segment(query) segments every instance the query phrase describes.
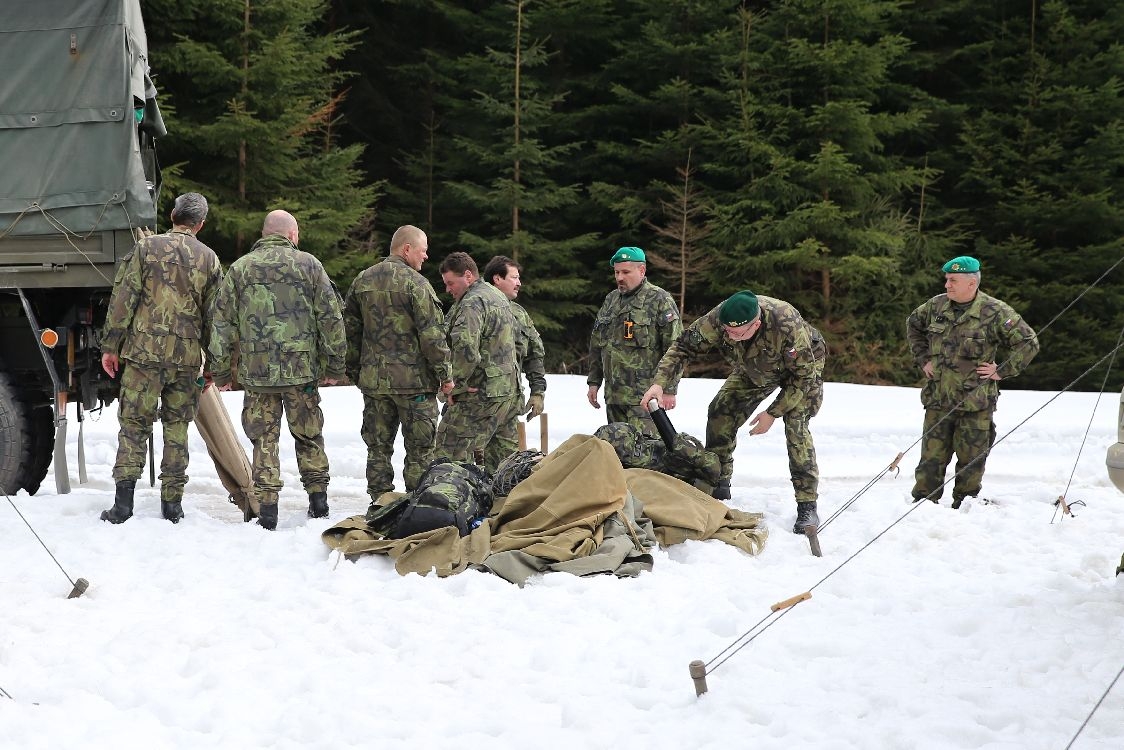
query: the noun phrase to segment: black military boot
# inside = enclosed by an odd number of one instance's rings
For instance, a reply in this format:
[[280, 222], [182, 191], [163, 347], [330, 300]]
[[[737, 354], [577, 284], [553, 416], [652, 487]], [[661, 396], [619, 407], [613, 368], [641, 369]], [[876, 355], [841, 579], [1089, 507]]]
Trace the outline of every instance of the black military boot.
[[712, 488], [711, 495], [713, 498], [725, 501], [731, 499], [731, 483], [729, 479], [720, 479], [716, 485]]
[[329, 513], [329, 509], [326, 492], [314, 492], [309, 494], [309, 499], [308, 516], [311, 518], [320, 518], [327, 517]]
[[797, 534], [804, 534], [804, 527], [810, 525], [819, 526], [819, 519], [817, 511], [817, 503], [814, 501], [797, 503], [798, 511], [796, 521], [792, 531]]
[[161, 500], [161, 511], [164, 518], [170, 521], [174, 524], [179, 522], [184, 517], [184, 513], [182, 509], [181, 501], [167, 501]]
[[110, 522], [114, 524], [119, 524], [129, 519], [133, 514], [135, 484], [137, 480], [123, 480], [116, 483], [116, 491], [113, 507], [102, 512], [100, 516], [101, 520]]
[[269, 530], [275, 530], [278, 522], [278, 504], [275, 502], [268, 504], [261, 504], [258, 521], [262, 528]]

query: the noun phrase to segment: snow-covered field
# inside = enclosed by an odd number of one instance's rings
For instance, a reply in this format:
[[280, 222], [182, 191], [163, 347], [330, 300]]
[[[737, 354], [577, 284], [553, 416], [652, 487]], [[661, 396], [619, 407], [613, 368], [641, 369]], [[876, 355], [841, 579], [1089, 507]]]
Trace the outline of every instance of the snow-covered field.
[[[732, 505], [765, 513], [771, 534], [763, 554], [754, 558], [718, 541], [690, 542], [656, 552], [655, 570], [634, 580], [547, 574], [520, 588], [475, 570], [447, 579], [397, 575], [386, 557], [340, 560], [319, 539], [331, 522], [365, 511], [364, 446], [359, 436], [361, 398], [354, 388], [323, 389], [331, 467], [331, 519], [308, 520], [288, 434], [282, 440], [284, 490], [279, 528], [273, 534], [240, 522], [194, 429], [184, 520], [177, 526], [160, 519], [158, 491], [142, 479], [135, 518], [118, 527], [97, 520], [111, 500], [117, 424], [113, 409], [85, 424], [89, 484], [77, 484], [77, 427], [70, 420], [72, 494], [54, 495], [53, 471], [36, 497], [11, 498], [70, 575], [91, 582], [85, 596], [67, 601], [70, 584], [7, 501], [0, 501], [0, 689], [0, 748], [14, 748], [585, 748], [1064, 749], [1124, 666], [1124, 578], [1112, 575], [1124, 549], [1124, 496], [1107, 480], [1105, 450], [1115, 439], [1118, 398], [1093, 394], [1062, 394], [998, 445], [988, 463], [983, 495], [998, 502], [962, 508], [908, 504], [922, 415], [915, 389], [828, 384], [822, 413], [812, 422], [821, 470], [820, 514], [825, 521], [905, 450], [900, 477], [884, 476], [822, 532], [823, 558], [810, 556], [806, 540], [791, 533], [794, 508], [780, 423], [764, 437], [742, 435], [736, 462]], [[588, 407], [581, 376], [549, 376], [550, 446], [600, 426], [604, 413]], [[1072, 747], [1124, 749], [1124, 677], [1108, 693]], [[687, 380], [671, 417], [678, 429], [703, 437], [706, 406], [720, 381]], [[1001, 396], [997, 422], [1001, 437], [1053, 398], [1054, 393], [1010, 391]], [[688, 669], [691, 660], [711, 661], [750, 630], [759, 634], [708, 675], [709, 693], [696, 699]], [[769, 605], [810, 589], [813, 596], [777, 619]], [[1058, 521], [1053, 502], [1064, 492], [1077, 516]], [[236, 426], [242, 394], [224, 394]]]

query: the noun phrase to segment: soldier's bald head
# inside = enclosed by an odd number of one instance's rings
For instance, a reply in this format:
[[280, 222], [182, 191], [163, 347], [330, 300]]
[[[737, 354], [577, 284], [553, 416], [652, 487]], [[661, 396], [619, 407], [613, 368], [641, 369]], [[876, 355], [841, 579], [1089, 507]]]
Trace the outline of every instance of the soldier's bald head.
[[390, 250], [391, 254], [400, 254], [404, 245], [409, 244], [414, 245], [423, 244], [426, 239], [425, 233], [418, 227], [411, 225], [405, 225], [398, 228], [394, 233], [391, 239]]
[[423, 263], [428, 257], [428, 239], [424, 231], [413, 225], [405, 225], [398, 228], [392, 236], [390, 246], [390, 255], [399, 257], [415, 270], [420, 271]]
[[291, 235], [298, 231], [298, 225], [296, 220], [289, 212], [282, 210], [274, 210], [267, 214], [263, 224], [262, 237], [275, 234], [283, 235], [292, 239]]

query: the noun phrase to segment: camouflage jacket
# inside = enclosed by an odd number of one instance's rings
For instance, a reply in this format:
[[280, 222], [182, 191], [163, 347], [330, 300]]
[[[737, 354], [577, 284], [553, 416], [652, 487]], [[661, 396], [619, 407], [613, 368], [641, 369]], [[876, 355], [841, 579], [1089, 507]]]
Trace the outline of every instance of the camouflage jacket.
[[118, 270], [101, 339], [102, 351], [138, 363], [191, 371], [200, 369], [203, 353], [209, 343], [213, 302], [222, 280], [221, 264], [214, 252], [188, 232], [173, 230], [167, 233], [141, 239]]
[[[598, 313], [590, 339], [590, 371], [586, 381], [589, 386], [600, 386], [604, 380], [604, 402], [615, 404], [637, 404], [653, 380], [661, 357], [682, 332], [682, 324], [677, 306], [669, 293], [645, 280], [635, 289], [625, 294], [616, 289], [609, 293]], [[675, 384], [671, 384], [667, 393], [675, 394]]]
[[399, 257], [391, 256], [359, 273], [348, 290], [344, 306], [344, 320], [348, 343], [346, 369], [349, 377], [363, 392], [372, 395], [401, 394], [435, 394], [442, 383], [451, 379], [450, 350], [445, 337], [444, 316], [435, 292], [427, 279]]
[[912, 312], [907, 321], [907, 335], [915, 363], [919, 367], [930, 361], [933, 365], [933, 377], [925, 383], [921, 395], [922, 404], [929, 409], [955, 409], [961, 411], [979, 411], [995, 407], [1000, 387], [996, 380], [979, 378], [974, 369], [981, 364], [995, 361], [1000, 365], [997, 372], [1003, 380], [1018, 375], [1039, 352], [1039, 343], [1035, 332], [1007, 303], [978, 291], [975, 299], [958, 312], [946, 293], [933, 297]]
[[346, 340], [338, 295], [319, 260], [295, 247], [288, 239], [280, 235], [269, 235], [257, 241], [250, 251], [230, 266], [215, 301], [214, 329], [209, 350], [216, 384], [221, 386], [231, 381], [231, 352], [237, 348], [239, 357], [238, 379], [247, 388], [274, 388], [305, 384], [327, 377], [343, 379], [346, 350]]
[[826, 354], [826, 346], [820, 332], [804, 320], [801, 315], [791, 304], [775, 298], [758, 296], [763, 325], [752, 338], [746, 341], [729, 341], [719, 320], [720, 305], [695, 321], [671, 347], [661, 360], [654, 381], [668, 391], [668, 386], [677, 384], [688, 361], [704, 353], [719, 352], [737, 375], [756, 387], [779, 387], [779, 393], [766, 410], [773, 418], [803, 410], [807, 404], [818, 402]]
[[479, 397], [489, 399], [510, 398], [519, 392], [516, 334], [516, 324], [510, 303], [506, 296], [490, 284], [478, 279], [451, 308], [446, 320], [446, 327], [452, 358], [452, 373], [455, 383], [454, 396], [465, 393], [469, 387], [477, 389]]
[[526, 376], [530, 390], [530, 394], [545, 393], [546, 388], [545, 357], [545, 347], [529, 313], [518, 303], [509, 301], [516, 324], [516, 340], [519, 368], [522, 375]]

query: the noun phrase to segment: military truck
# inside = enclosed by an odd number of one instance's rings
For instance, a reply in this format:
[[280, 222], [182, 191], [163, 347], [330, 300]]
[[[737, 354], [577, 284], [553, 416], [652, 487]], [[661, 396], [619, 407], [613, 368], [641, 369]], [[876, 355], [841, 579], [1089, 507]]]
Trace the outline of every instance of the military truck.
[[154, 144], [165, 132], [149, 70], [147, 42], [138, 0], [38, 0], [0, 3], [0, 175], [0, 490], [12, 495], [21, 488], [34, 495], [54, 460], [57, 492], [70, 492], [66, 450], [67, 415], [72, 403], [76, 418], [115, 399], [118, 385], [100, 368], [99, 332], [105, 318], [115, 272], [141, 232], [155, 230], [160, 176]]

